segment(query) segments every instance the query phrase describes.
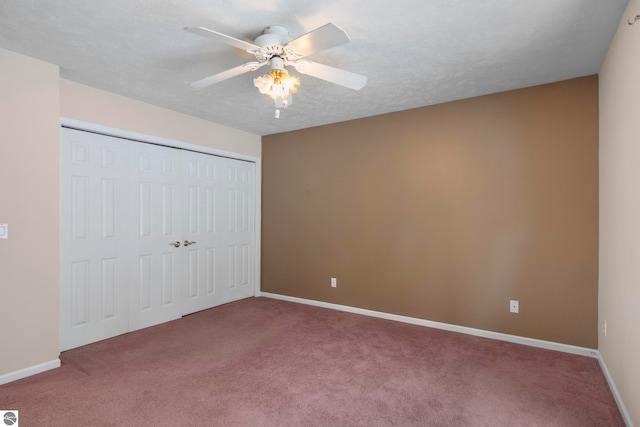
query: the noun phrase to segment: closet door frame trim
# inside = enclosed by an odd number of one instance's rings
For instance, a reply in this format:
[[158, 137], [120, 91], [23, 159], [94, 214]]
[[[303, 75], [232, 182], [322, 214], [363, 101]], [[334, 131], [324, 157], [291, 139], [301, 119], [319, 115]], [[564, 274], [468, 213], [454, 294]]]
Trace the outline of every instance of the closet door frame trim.
[[257, 297], [261, 295], [261, 285], [260, 281], [261, 275], [261, 174], [261, 158], [204, 146], [179, 141], [131, 131], [115, 128], [108, 126], [65, 117], [60, 117], [60, 126], [139, 142], [152, 144], [191, 151], [255, 163], [254, 200], [255, 211], [253, 229], [255, 234], [254, 238], [255, 244], [253, 248], [254, 272], [254, 284], [253, 295]]

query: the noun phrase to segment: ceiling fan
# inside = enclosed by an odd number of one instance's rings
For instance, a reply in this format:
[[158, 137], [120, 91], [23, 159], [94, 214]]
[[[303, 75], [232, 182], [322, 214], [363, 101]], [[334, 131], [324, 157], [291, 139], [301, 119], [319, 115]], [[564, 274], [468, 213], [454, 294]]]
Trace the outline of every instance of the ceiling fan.
[[[270, 72], [253, 80], [260, 92], [269, 96], [275, 101], [276, 108], [285, 107], [291, 104], [291, 95], [296, 91], [300, 79], [289, 74], [285, 67], [292, 66], [300, 73], [308, 75], [355, 90], [360, 90], [367, 82], [368, 77], [307, 60], [306, 57], [317, 52], [350, 42], [350, 38], [342, 29], [330, 23], [293, 39], [286, 28], [279, 26], [270, 26], [251, 43], [202, 27], [185, 27], [186, 31], [215, 40], [245, 51], [254, 55], [256, 60], [238, 66], [192, 83], [191, 86], [198, 88], [206, 87], [258, 69], [263, 66], [270, 65]], [[277, 118], [280, 110], [276, 110]]]

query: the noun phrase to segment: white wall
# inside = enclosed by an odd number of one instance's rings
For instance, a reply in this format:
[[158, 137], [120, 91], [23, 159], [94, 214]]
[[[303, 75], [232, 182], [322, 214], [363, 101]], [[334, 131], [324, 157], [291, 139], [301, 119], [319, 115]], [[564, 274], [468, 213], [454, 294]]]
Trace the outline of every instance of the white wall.
[[59, 285], [59, 120], [61, 116], [131, 131], [256, 157], [261, 157], [261, 137], [59, 78], [59, 70], [57, 66], [5, 50], [0, 50], [0, 223], [9, 223], [9, 240], [0, 240], [0, 338], [0, 384], [40, 370], [33, 368], [40, 365], [52, 368], [58, 363]]
[[[634, 424], [640, 426], [640, 155], [640, 20], [631, 26], [626, 23], [630, 17], [640, 14], [640, 0], [631, 0], [600, 73], [600, 91], [599, 95], [600, 121], [599, 151], [600, 183], [599, 313], [599, 351], [611, 375]], [[607, 321], [607, 335], [605, 338], [603, 324]]]
[[58, 275], [59, 181], [58, 148], [59, 120], [58, 114], [59, 72], [56, 66], [5, 50], [0, 50], [0, 223], [9, 223], [9, 239], [0, 241], [0, 352], [0, 375], [48, 362], [58, 361]]
[[256, 157], [261, 157], [261, 137], [245, 132], [152, 105], [70, 81], [61, 78], [60, 83], [60, 112], [61, 116], [109, 126], [116, 128], [209, 147]]

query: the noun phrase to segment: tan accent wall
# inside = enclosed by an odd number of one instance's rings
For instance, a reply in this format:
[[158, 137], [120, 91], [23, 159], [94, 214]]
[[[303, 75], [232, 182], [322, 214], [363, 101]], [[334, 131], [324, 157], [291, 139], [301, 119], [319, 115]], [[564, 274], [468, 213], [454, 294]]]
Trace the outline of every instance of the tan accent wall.
[[57, 66], [0, 49], [0, 223], [9, 223], [9, 238], [0, 242], [0, 375], [56, 360], [58, 356], [58, 306], [59, 260], [58, 253], [59, 195], [58, 136], [59, 132], [58, 103], [59, 71]]
[[[593, 76], [342, 123], [263, 137], [262, 291], [270, 292], [591, 348], [597, 345], [598, 209], [598, 78]], [[520, 314], [509, 314], [509, 299], [520, 300]], [[337, 277], [337, 288], [330, 288], [330, 277]]]
[[[599, 282], [599, 351], [614, 381], [634, 425], [640, 426], [640, 328], [640, 84], [640, 20], [630, 27], [627, 23], [628, 19], [640, 13], [640, 0], [631, 0], [623, 17], [600, 74], [600, 255]], [[607, 321], [607, 335], [604, 334], [604, 321]]]

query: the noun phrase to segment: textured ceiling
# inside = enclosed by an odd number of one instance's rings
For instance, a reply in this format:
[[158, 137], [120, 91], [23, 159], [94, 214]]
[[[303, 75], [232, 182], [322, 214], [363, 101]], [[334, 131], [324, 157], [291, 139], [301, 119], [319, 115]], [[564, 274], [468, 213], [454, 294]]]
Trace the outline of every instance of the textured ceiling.
[[[0, 47], [59, 65], [64, 78], [256, 134], [265, 135], [343, 121], [598, 73], [628, 0], [401, 0], [372, 2], [363, 0], [222, 0], [0, 0]], [[330, 22], [347, 31], [352, 42], [310, 56], [313, 61], [368, 76], [368, 84], [358, 92], [303, 75], [292, 105], [275, 120], [273, 102], [254, 87], [251, 79], [266, 72], [264, 68], [203, 89], [190, 88], [190, 83], [253, 59], [253, 55], [182, 30], [186, 26], [203, 26], [250, 42], [271, 24], [287, 27], [294, 38]]]

